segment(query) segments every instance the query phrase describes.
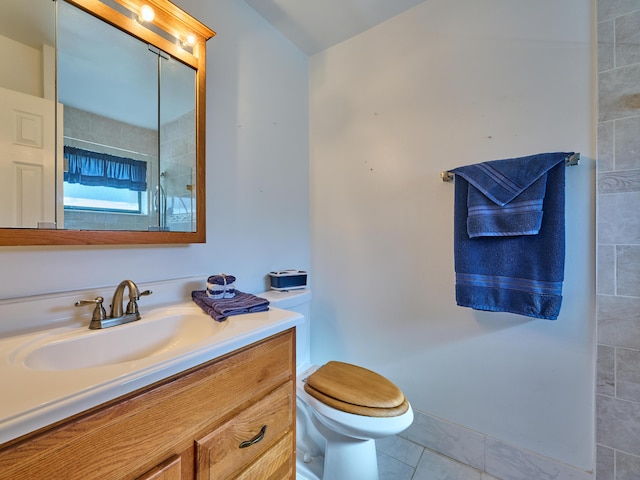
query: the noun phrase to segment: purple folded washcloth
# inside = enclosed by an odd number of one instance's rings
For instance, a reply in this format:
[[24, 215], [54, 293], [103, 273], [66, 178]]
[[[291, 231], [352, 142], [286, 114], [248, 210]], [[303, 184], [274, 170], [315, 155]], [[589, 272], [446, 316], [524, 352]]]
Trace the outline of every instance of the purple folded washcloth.
[[234, 298], [214, 299], [208, 297], [206, 290], [197, 290], [192, 292], [192, 297], [193, 301], [215, 320], [220, 322], [226, 320], [228, 316], [267, 311], [269, 308], [269, 301], [251, 294], [236, 290]]

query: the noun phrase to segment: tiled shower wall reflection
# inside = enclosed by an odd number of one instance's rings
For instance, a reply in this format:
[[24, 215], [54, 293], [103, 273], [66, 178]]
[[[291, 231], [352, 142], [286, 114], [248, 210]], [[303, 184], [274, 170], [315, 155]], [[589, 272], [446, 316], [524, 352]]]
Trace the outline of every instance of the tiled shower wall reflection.
[[597, 187], [598, 303], [598, 371], [596, 401], [597, 480], [623, 480], [640, 479], [640, 0], [598, 0], [598, 183]]

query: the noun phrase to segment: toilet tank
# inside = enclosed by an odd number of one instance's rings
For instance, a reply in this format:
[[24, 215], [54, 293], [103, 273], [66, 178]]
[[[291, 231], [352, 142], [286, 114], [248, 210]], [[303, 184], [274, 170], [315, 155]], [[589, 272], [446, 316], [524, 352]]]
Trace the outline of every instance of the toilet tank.
[[296, 312], [302, 315], [304, 320], [300, 325], [296, 327], [296, 362], [298, 370], [309, 365], [310, 361], [310, 312], [311, 290], [307, 288], [295, 290], [283, 291], [272, 290], [257, 294], [257, 296], [269, 300], [271, 308], [273, 307]]

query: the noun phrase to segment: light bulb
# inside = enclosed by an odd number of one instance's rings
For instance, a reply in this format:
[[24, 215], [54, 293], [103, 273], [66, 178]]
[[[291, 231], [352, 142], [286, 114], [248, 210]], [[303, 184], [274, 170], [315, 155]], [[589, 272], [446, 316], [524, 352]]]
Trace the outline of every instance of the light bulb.
[[184, 45], [186, 46], [193, 47], [196, 43], [196, 37], [192, 34], [188, 34], [185, 39], [184, 41]]
[[139, 18], [140, 22], [150, 22], [154, 20], [155, 14], [154, 10], [148, 5], [142, 5], [140, 9]]

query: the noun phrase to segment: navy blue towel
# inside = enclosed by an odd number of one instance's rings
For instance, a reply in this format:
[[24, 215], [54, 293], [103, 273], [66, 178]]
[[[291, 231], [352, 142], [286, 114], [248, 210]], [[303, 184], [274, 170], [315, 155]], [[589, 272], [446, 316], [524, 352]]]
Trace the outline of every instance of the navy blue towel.
[[206, 290], [197, 290], [192, 292], [192, 300], [216, 321], [225, 321], [229, 316], [266, 311], [269, 309], [269, 301], [251, 294], [242, 292], [236, 290], [234, 298], [218, 299], [213, 299], [208, 297]]
[[554, 320], [558, 317], [562, 300], [562, 283], [564, 278], [565, 234], [564, 213], [565, 161], [572, 153], [558, 152], [482, 163], [454, 169], [455, 179], [454, 244], [456, 283], [456, 300], [458, 305], [479, 310], [513, 313], [530, 317]]

